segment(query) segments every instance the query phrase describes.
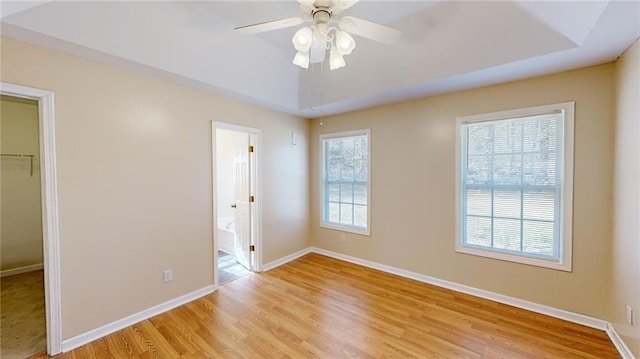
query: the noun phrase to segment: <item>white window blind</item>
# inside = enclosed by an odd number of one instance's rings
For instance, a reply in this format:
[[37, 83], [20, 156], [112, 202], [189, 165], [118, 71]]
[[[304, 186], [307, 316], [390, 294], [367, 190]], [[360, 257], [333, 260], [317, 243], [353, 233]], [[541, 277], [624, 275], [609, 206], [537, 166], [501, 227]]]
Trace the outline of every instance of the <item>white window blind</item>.
[[565, 112], [561, 110], [549, 110], [545, 112], [499, 119], [486, 118], [460, 122], [460, 208], [459, 219], [461, 247], [557, 262], [562, 262], [565, 248], [563, 244], [564, 201], [571, 196], [565, 196]]
[[368, 131], [357, 131], [353, 132], [325, 135], [321, 136], [322, 178], [322, 225], [326, 227], [341, 229], [357, 233], [368, 234], [369, 222], [369, 135]]

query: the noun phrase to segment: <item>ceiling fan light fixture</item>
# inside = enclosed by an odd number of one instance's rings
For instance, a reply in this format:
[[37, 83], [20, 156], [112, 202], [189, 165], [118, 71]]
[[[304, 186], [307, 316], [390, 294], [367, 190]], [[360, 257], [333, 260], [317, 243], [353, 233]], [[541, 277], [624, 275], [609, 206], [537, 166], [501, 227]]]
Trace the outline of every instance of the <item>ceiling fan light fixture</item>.
[[346, 65], [345, 61], [343, 57], [338, 51], [335, 46], [331, 46], [329, 64], [330, 70], [333, 70], [338, 69], [343, 67]]
[[312, 44], [313, 37], [313, 33], [311, 27], [303, 27], [295, 33], [292, 39], [292, 43], [293, 43], [296, 50], [300, 52], [308, 52]]
[[337, 51], [342, 55], [348, 55], [352, 52], [356, 45], [355, 41], [351, 35], [344, 31], [338, 30], [336, 32], [336, 43]]
[[305, 69], [308, 69], [310, 60], [309, 54], [306, 52], [302, 52], [298, 51], [294, 57], [293, 62], [293, 64]]
[[258, 33], [295, 26], [305, 23], [311, 23], [311, 25], [298, 29], [293, 36], [291, 40], [296, 52], [292, 63], [308, 70], [310, 64], [325, 62], [329, 51], [329, 66], [332, 71], [346, 66], [344, 56], [351, 54], [356, 47], [356, 43], [352, 35], [358, 36], [386, 44], [390, 44], [399, 38], [402, 32], [396, 29], [360, 18], [351, 16], [343, 16], [342, 12], [352, 7], [361, 0], [298, 0], [301, 16], [237, 27], [234, 29], [249, 34]]
[[319, 23], [315, 25], [316, 33], [317, 33], [317, 37], [322, 38], [326, 38], [329, 32], [329, 26], [325, 23]]

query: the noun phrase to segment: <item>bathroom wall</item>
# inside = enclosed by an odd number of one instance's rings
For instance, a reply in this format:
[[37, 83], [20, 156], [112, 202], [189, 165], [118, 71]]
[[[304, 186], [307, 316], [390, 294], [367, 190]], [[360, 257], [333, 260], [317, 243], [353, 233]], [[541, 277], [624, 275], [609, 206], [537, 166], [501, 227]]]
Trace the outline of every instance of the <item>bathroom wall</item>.
[[248, 146], [248, 134], [240, 132], [222, 129], [216, 129], [216, 176], [217, 204], [218, 228], [216, 230], [218, 241], [218, 249], [233, 254], [235, 246], [235, 225], [221, 230], [220, 226], [225, 226], [228, 222], [225, 217], [233, 217], [235, 213], [231, 206], [235, 201], [235, 155], [237, 146]]
[[234, 212], [230, 205], [234, 203], [235, 177], [235, 167], [234, 163], [235, 149], [238, 142], [247, 142], [247, 134], [230, 130], [218, 129], [216, 133], [216, 163], [217, 171], [216, 175], [217, 181], [217, 213], [218, 217], [234, 216]]
[[42, 228], [40, 186], [38, 118], [38, 106], [36, 101], [4, 96], [0, 97], [0, 151], [4, 154], [27, 154], [36, 155], [33, 161], [33, 170], [31, 174], [31, 164], [29, 158], [18, 158], [4, 156], [0, 158], [0, 229], [0, 270], [4, 276], [17, 269], [42, 264], [43, 260]]

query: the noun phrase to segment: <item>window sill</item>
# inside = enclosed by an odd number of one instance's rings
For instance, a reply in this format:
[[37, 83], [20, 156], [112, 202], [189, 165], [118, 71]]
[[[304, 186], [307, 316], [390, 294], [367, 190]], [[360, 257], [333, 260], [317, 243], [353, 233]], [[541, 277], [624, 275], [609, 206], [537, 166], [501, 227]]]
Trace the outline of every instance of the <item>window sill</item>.
[[321, 228], [330, 229], [339, 231], [352, 233], [361, 235], [366, 236], [370, 236], [370, 230], [369, 228], [365, 229], [360, 229], [352, 227], [332, 224], [321, 222], [320, 225]]
[[535, 266], [564, 271], [568, 272], [572, 272], [572, 269], [570, 261], [562, 261], [548, 260], [540, 258], [529, 257], [513, 254], [475, 248], [462, 246], [459, 242], [456, 246], [456, 252], [459, 253], [474, 255], [484, 257], [506, 261]]

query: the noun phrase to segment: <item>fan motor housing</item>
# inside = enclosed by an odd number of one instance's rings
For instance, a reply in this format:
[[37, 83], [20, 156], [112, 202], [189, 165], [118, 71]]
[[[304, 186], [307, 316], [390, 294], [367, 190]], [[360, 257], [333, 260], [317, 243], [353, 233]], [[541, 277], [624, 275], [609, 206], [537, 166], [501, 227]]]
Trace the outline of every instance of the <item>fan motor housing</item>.
[[314, 24], [318, 24], [322, 23], [324, 24], [328, 23], [331, 19], [331, 12], [326, 8], [317, 8], [313, 13]]

